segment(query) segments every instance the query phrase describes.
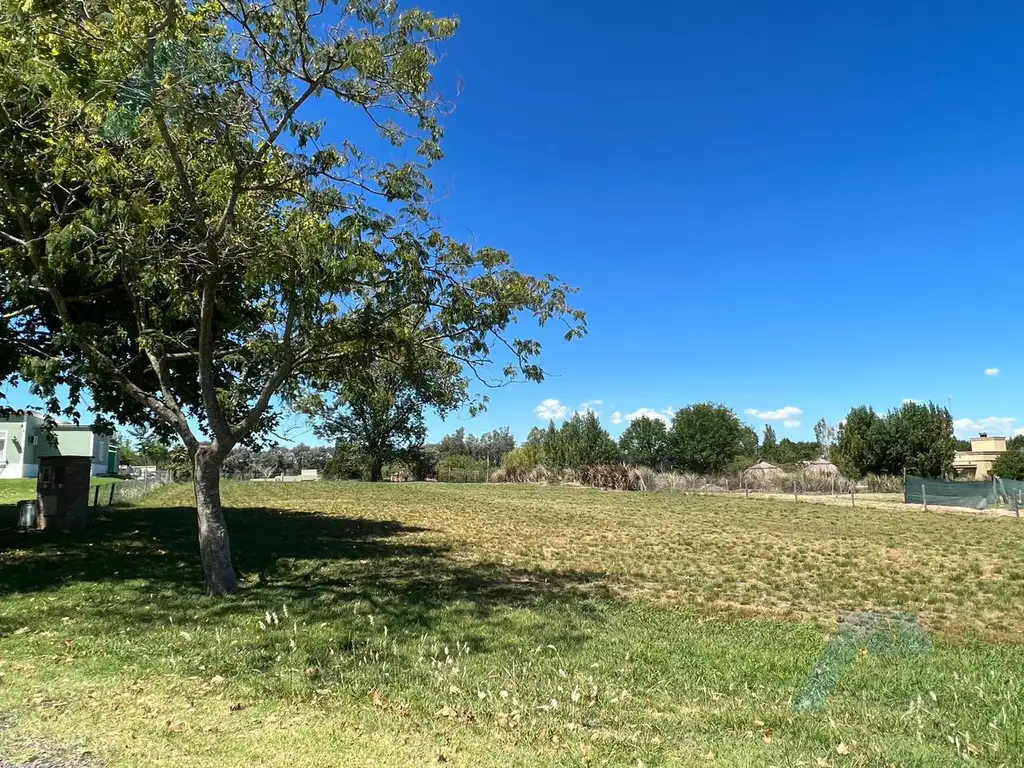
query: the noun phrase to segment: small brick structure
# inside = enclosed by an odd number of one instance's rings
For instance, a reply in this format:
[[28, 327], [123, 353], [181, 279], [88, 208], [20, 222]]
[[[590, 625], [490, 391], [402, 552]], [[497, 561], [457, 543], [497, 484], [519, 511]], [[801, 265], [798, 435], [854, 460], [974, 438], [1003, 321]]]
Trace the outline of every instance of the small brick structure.
[[68, 456], [40, 457], [37, 484], [37, 526], [44, 530], [61, 530], [76, 531], [85, 529], [88, 523], [88, 508], [92, 461], [90, 457]]

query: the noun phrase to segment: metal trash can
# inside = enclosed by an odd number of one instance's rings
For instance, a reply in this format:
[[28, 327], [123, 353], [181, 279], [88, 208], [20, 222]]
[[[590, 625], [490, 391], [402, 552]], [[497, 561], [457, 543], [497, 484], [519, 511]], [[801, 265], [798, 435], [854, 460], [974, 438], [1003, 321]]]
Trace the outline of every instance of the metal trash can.
[[36, 500], [23, 500], [18, 502], [17, 507], [17, 527], [20, 529], [33, 529], [37, 528], [37, 504]]

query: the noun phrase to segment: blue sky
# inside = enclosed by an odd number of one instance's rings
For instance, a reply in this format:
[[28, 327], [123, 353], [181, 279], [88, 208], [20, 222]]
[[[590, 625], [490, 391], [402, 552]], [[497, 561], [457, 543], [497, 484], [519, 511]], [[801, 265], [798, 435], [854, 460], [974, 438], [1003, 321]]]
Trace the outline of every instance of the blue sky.
[[[491, 409], [481, 417], [430, 421], [432, 440], [461, 425], [474, 433], [509, 424], [520, 438], [547, 416], [593, 406], [615, 433], [641, 408], [664, 413], [694, 401], [723, 401], [759, 429], [770, 419], [780, 436], [807, 439], [820, 416], [835, 423], [856, 403], [887, 409], [908, 398], [950, 403], [962, 433], [1024, 429], [1020, 326], [1013, 304], [1024, 281], [1024, 5], [1008, 2], [957, 3], [912, 1], [651, 3], [633, 7], [601, 0], [421, 1], [423, 8], [461, 16], [462, 26], [438, 71], [438, 86], [448, 94], [463, 89], [447, 125], [446, 158], [434, 171], [444, 225], [451, 234], [507, 249], [527, 273], [553, 272], [580, 289], [576, 302], [589, 313], [590, 336], [569, 345], [544, 332], [547, 381], [491, 391]], [[329, 126], [334, 139], [344, 137], [349, 117]]]
[[1008, 2], [660, 3], [628, 7], [619, 3], [527, 0], [514, 3], [447, 2], [427, 6], [460, 15], [463, 24], [439, 72], [442, 88], [459, 78], [465, 87], [448, 126], [447, 155], [435, 178], [449, 192], [441, 210], [451, 231], [508, 249], [527, 271], [552, 271], [580, 288], [578, 303], [589, 312], [590, 335], [582, 342], [547, 344], [544, 361], [552, 376], [541, 386], [521, 385], [493, 393], [489, 414], [464, 424], [473, 431], [509, 423], [519, 436], [541, 420], [536, 406], [551, 399], [571, 412], [594, 400], [604, 420], [646, 408], [664, 412], [701, 399], [724, 402], [759, 428], [771, 417], [780, 436], [808, 438], [818, 417], [837, 422], [856, 403], [889, 408], [908, 398], [950, 402], [962, 432], [1024, 428], [1020, 323], [1010, 306], [1024, 278], [1024, 6]]

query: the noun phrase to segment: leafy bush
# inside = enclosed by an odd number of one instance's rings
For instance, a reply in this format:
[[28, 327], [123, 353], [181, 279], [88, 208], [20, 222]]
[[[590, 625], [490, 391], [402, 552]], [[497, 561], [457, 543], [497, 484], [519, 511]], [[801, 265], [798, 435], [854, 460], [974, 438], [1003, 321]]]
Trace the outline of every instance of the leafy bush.
[[527, 443], [511, 451], [505, 456], [502, 464], [503, 468], [515, 472], [521, 472], [526, 473], [533, 469], [542, 463], [543, 451], [539, 445]]
[[437, 479], [446, 482], [484, 482], [487, 478], [487, 468], [486, 463], [479, 461], [468, 455], [450, 455], [442, 458], [437, 464]]
[[1024, 480], [1024, 453], [1015, 450], [1011, 450], [999, 456], [993, 464], [993, 474], [1001, 478], [1013, 480]]
[[332, 480], [369, 479], [370, 474], [369, 459], [357, 446], [340, 442], [336, 447], [332, 458], [324, 467], [322, 474], [325, 479]]

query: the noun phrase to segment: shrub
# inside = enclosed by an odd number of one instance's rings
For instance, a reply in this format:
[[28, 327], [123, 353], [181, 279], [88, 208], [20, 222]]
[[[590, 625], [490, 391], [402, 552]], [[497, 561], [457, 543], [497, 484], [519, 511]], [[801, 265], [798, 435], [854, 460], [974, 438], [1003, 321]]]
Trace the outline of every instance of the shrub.
[[645, 468], [636, 468], [623, 464], [603, 464], [594, 466], [578, 468], [577, 473], [580, 483], [589, 486], [611, 490], [638, 491], [655, 490], [655, 474], [652, 470]]
[[334, 449], [332, 458], [325, 464], [322, 473], [323, 477], [329, 480], [368, 479], [370, 474], [370, 462], [368, 457], [358, 446], [348, 443], [338, 443]]
[[1013, 480], [1024, 480], [1024, 453], [1015, 450], [1011, 450], [999, 456], [995, 461], [993, 465], [993, 474], [1001, 478]]
[[468, 455], [451, 455], [443, 457], [437, 464], [437, 479], [441, 481], [454, 482], [484, 482], [487, 478], [487, 467], [485, 462], [479, 461]]
[[524, 444], [508, 453], [503, 460], [502, 467], [514, 472], [528, 472], [541, 464], [542, 454], [542, 449], [539, 445], [529, 444]]

